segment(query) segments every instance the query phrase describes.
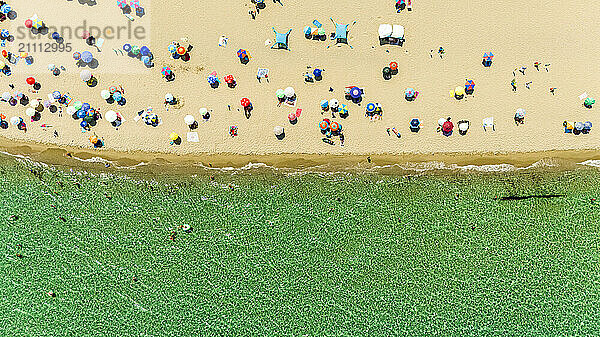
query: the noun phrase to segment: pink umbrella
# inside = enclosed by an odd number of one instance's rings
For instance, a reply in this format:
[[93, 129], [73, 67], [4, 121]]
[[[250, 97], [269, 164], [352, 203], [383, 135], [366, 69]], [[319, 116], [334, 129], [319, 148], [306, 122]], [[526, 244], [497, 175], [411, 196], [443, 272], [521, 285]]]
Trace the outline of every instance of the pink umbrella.
[[291, 113], [288, 115], [288, 119], [291, 121], [293, 121], [297, 119], [297, 117], [295, 113]]
[[138, 8], [142, 7], [140, 5], [140, 1], [138, 0], [131, 0], [130, 2], [130, 6], [133, 7]]
[[117, 0], [117, 6], [122, 9], [126, 7], [127, 5], [127, 1], [125, 0]]

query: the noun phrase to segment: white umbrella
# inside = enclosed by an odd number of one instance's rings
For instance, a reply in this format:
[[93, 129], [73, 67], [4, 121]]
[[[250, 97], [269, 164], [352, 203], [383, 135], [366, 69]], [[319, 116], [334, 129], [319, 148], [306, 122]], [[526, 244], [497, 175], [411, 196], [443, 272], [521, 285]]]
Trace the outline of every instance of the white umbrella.
[[165, 101], [168, 102], [172, 102], [174, 98], [174, 96], [172, 94], [168, 93], [165, 96]]
[[71, 115], [75, 113], [76, 111], [75, 107], [73, 106], [68, 106], [66, 110], [69, 115]]
[[90, 80], [92, 76], [91, 71], [87, 69], [85, 69], [80, 72], [80, 77], [82, 81], [86, 82]]
[[10, 100], [11, 96], [10, 92], [4, 92], [2, 95], [2, 99], [6, 101]]
[[48, 66], [48, 70], [51, 71], [52, 71], [56, 68], [54, 64], [49, 64]]
[[117, 113], [112, 110], [110, 110], [105, 113], [105, 119], [110, 123], [111, 123], [115, 122], [118, 118]]
[[33, 100], [30, 102], [30, 106], [33, 108], [37, 108], [40, 103], [38, 100]]
[[14, 116], [13, 118], [12, 116], [10, 120], [11, 124], [15, 125], [19, 125], [21, 123], [22, 119], [19, 117], [18, 116]]
[[515, 117], [520, 118], [524, 118], [526, 113], [526, 110], [522, 108], [520, 108], [516, 110]]
[[184, 118], [184, 122], [189, 126], [194, 124], [195, 122], [195, 118], [191, 115], [186, 115]]
[[27, 108], [26, 111], [26, 115], [30, 117], [31, 117], [35, 116], [36, 112], [35, 109], [31, 108]]
[[469, 123], [467, 122], [460, 122], [459, 121], [458, 126], [459, 131], [463, 131], [463, 132], [468, 130], [469, 126]]
[[102, 90], [101, 93], [101, 97], [106, 100], [110, 98], [111, 95], [109, 91], [107, 90]]
[[330, 107], [333, 108], [337, 108], [339, 105], [339, 101], [335, 99], [331, 99], [329, 102]]
[[207, 115], [208, 113], [208, 109], [206, 108], [200, 108], [199, 111], [199, 113], [203, 116]]
[[441, 126], [448, 120], [445, 118], [440, 118], [438, 121], [438, 125]]
[[291, 87], [286, 87], [288, 88], [284, 89], [284, 95], [289, 98], [293, 97], [295, 94], [295, 92], [293, 88]]
[[273, 131], [276, 136], [280, 136], [283, 135], [284, 131], [284, 128], [280, 126], [275, 126]]

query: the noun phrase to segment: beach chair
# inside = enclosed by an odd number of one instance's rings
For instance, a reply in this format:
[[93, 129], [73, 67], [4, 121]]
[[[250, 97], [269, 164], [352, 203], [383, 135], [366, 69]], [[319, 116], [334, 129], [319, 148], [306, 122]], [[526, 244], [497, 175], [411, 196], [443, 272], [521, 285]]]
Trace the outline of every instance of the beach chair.
[[[335, 29], [335, 33], [332, 33], [331, 38], [331, 39], [336, 41], [336, 45], [339, 43], [347, 44], [352, 50], [353, 48], [348, 42], [348, 33], [349, 29], [348, 28], [349, 24], [339, 24], [335, 22], [331, 17], [330, 19], [334, 24], [336, 28]], [[353, 25], [357, 22], [355, 21], [351, 24]], [[329, 48], [330, 46], [326, 47]]]
[[288, 43], [288, 39], [290, 32], [291, 34], [292, 29], [289, 29], [287, 33], [278, 33], [273, 26], [272, 28], [275, 33], [275, 42], [271, 47], [271, 49], [282, 49], [289, 50]]
[[486, 131], [488, 130], [486, 129], [491, 127], [494, 132], [495, 130], [494, 118], [492, 117], [488, 117], [483, 119], [483, 125], [484, 131]]

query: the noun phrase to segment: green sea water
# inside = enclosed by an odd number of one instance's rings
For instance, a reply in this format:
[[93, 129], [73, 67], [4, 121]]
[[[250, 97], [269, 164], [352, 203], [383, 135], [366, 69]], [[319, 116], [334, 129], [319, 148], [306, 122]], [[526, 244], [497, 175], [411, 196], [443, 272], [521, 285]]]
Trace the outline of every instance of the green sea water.
[[[588, 167], [568, 171], [535, 169], [504, 173], [436, 173], [419, 175], [364, 173], [320, 173], [286, 174], [264, 170], [183, 175], [153, 174], [125, 170], [104, 174], [40, 166], [30, 162], [0, 156], [0, 250], [0, 336], [589, 336], [600, 335], [600, 200], [600, 170]], [[187, 223], [194, 229], [187, 234], [178, 227]]]

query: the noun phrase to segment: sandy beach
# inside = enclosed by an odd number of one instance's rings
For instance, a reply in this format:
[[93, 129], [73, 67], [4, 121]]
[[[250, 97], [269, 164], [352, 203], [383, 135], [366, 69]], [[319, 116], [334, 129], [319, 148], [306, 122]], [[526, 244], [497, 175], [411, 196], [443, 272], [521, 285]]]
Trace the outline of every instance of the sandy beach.
[[[88, 149], [99, 155], [106, 151], [164, 153], [177, 155], [228, 154], [260, 155], [281, 154], [367, 154], [500, 153], [598, 149], [600, 134], [593, 129], [589, 135], [564, 134], [563, 121], [599, 123], [595, 105], [591, 110], [583, 107], [579, 95], [586, 92], [593, 98], [600, 90], [600, 65], [594, 61], [599, 48], [588, 40], [600, 32], [593, 19], [600, 13], [600, 5], [592, 2], [552, 3], [538, 1], [499, 3], [478, 0], [457, 3], [414, 0], [412, 11], [396, 12], [392, 1], [381, 0], [364, 3], [341, 1], [326, 3], [316, 1], [282, 0], [282, 5], [268, 1], [254, 21], [247, 12], [255, 7], [248, 1], [197, 3], [187, 1], [140, 1], [147, 14], [131, 23], [149, 29], [148, 37], [139, 42], [126, 38], [106, 40], [100, 53], [79, 37], [64, 41], [72, 43], [73, 51], [91, 51], [100, 65], [91, 72], [99, 81], [93, 89], [80, 80], [80, 71], [69, 53], [29, 53], [36, 58], [33, 66], [18, 63], [9, 77], [2, 75], [2, 91], [9, 91], [9, 83], [32, 98], [45, 98], [54, 90], [69, 93], [74, 99], [89, 103], [103, 114], [109, 110], [118, 111], [126, 120], [117, 130], [102, 118], [90, 131], [82, 133], [78, 121], [63, 113], [62, 117], [44, 110], [39, 121], [30, 122], [21, 104], [13, 107], [2, 101], [2, 111], [7, 117], [20, 116], [27, 122], [27, 133], [19, 131], [12, 125], [0, 135], [12, 140]], [[87, 25], [126, 27], [129, 21], [112, 0], [91, 6], [73, 0], [49, 4], [36, 1], [10, 3], [19, 16], [16, 20], [3, 22], [12, 32], [36, 12], [48, 26], [78, 26], [85, 18]], [[345, 141], [343, 148], [336, 139], [333, 146], [322, 142], [318, 124], [328, 114], [322, 115], [318, 103], [324, 99], [337, 99], [349, 107], [349, 118], [335, 118], [343, 126]], [[330, 17], [339, 23], [350, 23], [349, 45], [334, 45], [333, 40], [315, 41], [305, 39], [302, 29], [318, 19], [328, 34], [335, 29]], [[400, 24], [406, 28], [406, 41], [403, 46], [379, 45], [377, 28], [382, 24]], [[149, 45], [155, 59], [154, 68], [146, 68], [140, 61], [114, 52], [126, 43]], [[464, 137], [454, 132], [449, 138], [436, 131], [438, 119], [451, 117], [453, 122], [469, 120], [472, 126]], [[169, 43], [185, 37], [194, 46], [189, 62], [172, 59], [167, 49]], [[109, 104], [100, 97], [100, 92], [112, 85], [120, 85], [125, 89], [126, 105]], [[289, 50], [273, 50], [264, 44], [266, 39], [275, 40], [271, 26], [283, 33], [290, 29]], [[151, 105], [164, 122], [159, 127], [152, 127], [134, 119], [137, 112]], [[297, 107], [277, 106], [275, 91], [291, 86], [296, 90]], [[476, 82], [475, 93], [459, 101], [449, 96], [448, 91], [464, 84], [467, 78]], [[223, 83], [223, 75], [233, 74], [239, 84], [233, 90], [222, 83], [216, 90], [210, 87], [206, 79], [215, 70]], [[199, 121], [199, 143], [186, 142], [188, 128], [182, 118], [190, 113]], [[344, 99], [343, 89], [351, 84], [364, 88], [365, 96], [360, 106]], [[374, 123], [364, 116], [366, 102], [378, 102], [383, 108], [383, 119]], [[305, 84], [303, 74], [315, 68], [324, 69], [322, 81]], [[390, 80], [383, 80], [381, 69], [393, 61], [398, 63], [399, 73]], [[241, 110], [240, 99], [245, 97], [252, 101], [254, 109], [248, 120]], [[166, 82], [159, 73], [163, 66], [170, 66], [177, 77], [173, 82]], [[517, 108], [527, 109], [525, 124], [516, 126], [513, 117]], [[43, 86], [38, 93], [31, 93], [25, 79], [31, 75]], [[165, 108], [164, 96], [170, 92], [181, 102], [180, 106]], [[481, 66], [482, 54], [488, 51], [494, 52], [493, 65], [488, 68]], [[248, 64], [241, 64], [236, 55], [237, 49], [245, 49], [252, 55]], [[482, 130], [482, 118], [495, 117], [495, 132]], [[414, 102], [404, 100], [404, 89], [414, 87], [420, 94]], [[61, 76], [53, 76], [45, 68], [50, 63], [65, 66]], [[419, 133], [411, 133], [408, 126], [411, 118], [419, 118], [423, 125]], [[88, 139], [93, 133], [105, 142], [103, 149], [93, 149]], [[286, 117], [297, 108], [303, 109], [298, 123], [292, 126]], [[269, 82], [256, 80], [257, 68], [269, 68]], [[513, 92], [510, 85], [515, 68], [526, 67], [524, 75], [516, 70], [517, 91]], [[183, 137], [182, 145], [171, 145], [169, 135], [173, 131]], [[212, 111], [210, 119], [203, 123], [198, 111], [202, 106]], [[273, 135], [273, 127], [284, 126], [286, 138], [279, 140]], [[237, 125], [239, 135], [233, 138], [227, 133], [231, 125]], [[7, 45], [6, 50], [17, 52], [19, 39]], [[218, 47], [221, 35], [228, 36], [228, 47]], [[403, 136], [399, 139], [385, 131], [395, 127]], [[446, 50], [442, 59], [436, 52], [441, 45]], [[537, 71], [533, 62], [550, 65]], [[554, 96], [549, 91], [550, 87], [557, 88]], [[41, 129], [41, 123], [53, 126]]]

